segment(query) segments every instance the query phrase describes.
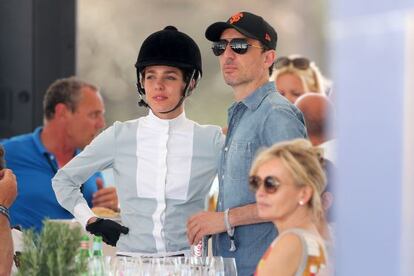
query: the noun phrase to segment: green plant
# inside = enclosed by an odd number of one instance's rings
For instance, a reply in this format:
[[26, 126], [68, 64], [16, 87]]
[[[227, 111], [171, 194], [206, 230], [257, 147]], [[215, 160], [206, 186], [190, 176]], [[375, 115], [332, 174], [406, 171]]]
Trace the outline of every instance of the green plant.
[[79, 250], [78, 251], [81, 238], [81, 231], [79, 227], [74, 227], [70, 228], [67, 224], [45, 221], [43, 229], [41, 233], [37, 234], [30, 230], [24, 231], [23, 236], [23, 251], [20, 257], [20, 265], [18, 275], [30, 276], [31, 275], [58, 275], [62, 276], [75, 275], [81, 275], [87, 271], [87, 260], [77, 257]]

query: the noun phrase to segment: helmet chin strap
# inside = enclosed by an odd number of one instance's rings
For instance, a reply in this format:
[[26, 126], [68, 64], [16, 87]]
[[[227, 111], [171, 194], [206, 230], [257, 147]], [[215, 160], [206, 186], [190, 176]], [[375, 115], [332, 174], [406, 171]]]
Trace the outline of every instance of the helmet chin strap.
[[149, 106], [144, 99], [143, 95], [145, 94], [145, 91], [141, 85], [141, 83], [139, 79], [139, 77], [138, 76], [138, 81], [136, 85], [137, 87], [139, 99], [138, 105], [141, 106], [149, 108]]
[[[183, 92], [183, 94], [178, 102], [175, 107], [168, 111], [160, 112], [158, 113], [166, 114], [174, 111], [179, 107], [181, 106], [184, 100], [189, 94], [190, 85], [193, 79], [196, 72], [196, 69], [194, 69], [188, 82], [187, 82]], [[139, 81], [137, 84], [137, 88], [139, 92], [139, 97], [140, 99], [138, 103], [139, 106], [147, 107], [147, 108], [151, 109], [151, 108], [146, 101], [145, 101], [143, 96], [145, 93], [144, 89], [141, 86]]]

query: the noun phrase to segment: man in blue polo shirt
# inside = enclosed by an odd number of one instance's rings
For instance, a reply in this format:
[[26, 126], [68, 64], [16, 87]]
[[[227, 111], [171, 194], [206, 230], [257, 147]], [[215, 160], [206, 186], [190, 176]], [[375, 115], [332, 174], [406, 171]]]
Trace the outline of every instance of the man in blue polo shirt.
[[[36, 128], [34, 132], [10, 138], [2, 143], [7, 153], [6, 158], [7, 167], [13, 170], [17, 178], [18, 186], [18, 195], [10, 210], [11, 225], [19, 225], [23, 228], [33, 228], [37, 231], [42, 230], [42, 222], [45, 218], [56, 219], [68, 219], [73, 217], [70, 213], [60, 206], [51, 185], [51, 180], [58, 170], [71, 160], [82, 149], [89, 144], [105, 125], [104, 118], [104, 106], [102, 98], [97, 88], [90, 84], [72, 77], [55, 81], [48, 89], [45, 95], [43, 104], [44, 118], [44, 126]], [[100, 173], [93, 176], [85, 182], [81, 189], [85, 198], [90, 206], [98, 206], [110, 208], [115, 210], [119, 207], [115, 187], [104, 188]]]

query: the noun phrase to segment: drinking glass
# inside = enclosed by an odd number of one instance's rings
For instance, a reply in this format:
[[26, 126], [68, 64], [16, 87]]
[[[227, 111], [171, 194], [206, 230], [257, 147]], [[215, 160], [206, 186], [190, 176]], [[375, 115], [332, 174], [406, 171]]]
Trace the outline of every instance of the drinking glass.
[[112, 269], [116, 271], [114, 275], [118, 276], [119, 275], [125, 276], [134, 275], [139, 275], [139, 274], [142, 270], [143, 265], [141, 257], [127, 257], [123, 256], [121, 257], [117, 257], [116, 259], [116, 263], [114, 260], [113, 264], [114, 268]]
[[104, 260], [103, 256], [92, 256], [94, 257], [90, 257], [88, 263], [88, 275], [95, 276], [103, 276], [105, 275]]
[[210, 258], [211, 259], [210, 266], [211, 267], [211, 271], [210, 275], [220, 276], [224, 276], [224, 267], [223, 258], [220, 256], [215, 256]]
[[223, 258], [224, 270], [224, 275], [229, 276], [237, 276], [237, 272], [235, 259], [233, 258]]

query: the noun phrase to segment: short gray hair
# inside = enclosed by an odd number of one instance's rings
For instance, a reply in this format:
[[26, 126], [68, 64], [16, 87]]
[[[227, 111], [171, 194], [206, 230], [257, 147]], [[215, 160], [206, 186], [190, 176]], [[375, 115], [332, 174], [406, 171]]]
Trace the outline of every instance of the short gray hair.
[[62, 103], [66, 105], [73, 113], [76, 109], [81, 98], [81, 88], [88, 87], [95, 91], [98, 91], [98, 89], [95, 85], [91, 84], [72, 76], [73, 77], [59, 79], [53, 82], [48, 88], [44, 97], [43, 102], [43, 110], [45, 119], [49, 120], [54, 118], [55, 112], [55, 108], [57, 104]]

